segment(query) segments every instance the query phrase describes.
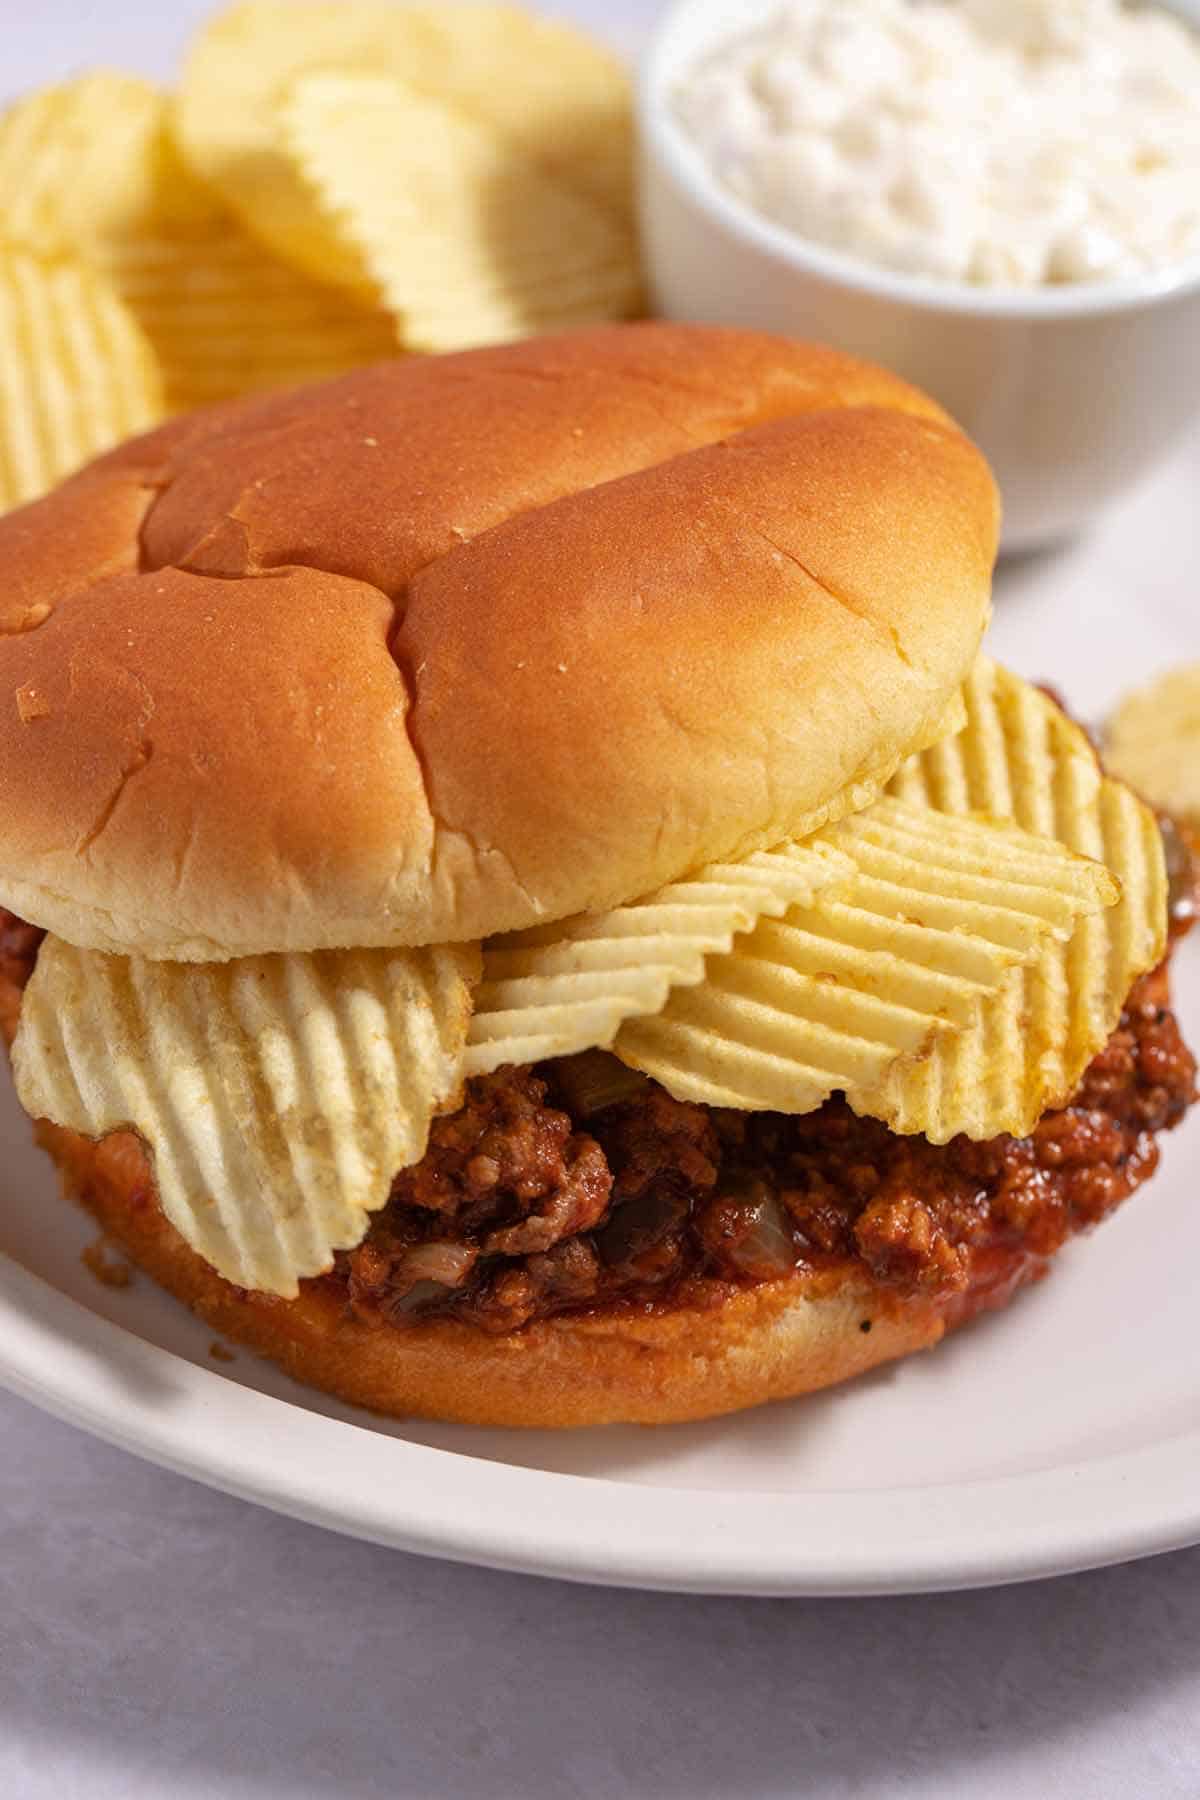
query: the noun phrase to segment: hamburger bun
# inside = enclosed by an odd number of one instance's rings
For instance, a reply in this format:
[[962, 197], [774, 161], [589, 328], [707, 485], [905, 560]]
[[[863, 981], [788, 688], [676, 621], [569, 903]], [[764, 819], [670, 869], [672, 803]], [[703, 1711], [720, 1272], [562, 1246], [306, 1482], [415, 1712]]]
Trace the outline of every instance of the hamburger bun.
[[342, 1294], [319, 1281], [302, 1282], [300, 1296], [287, 1301], [233, 1287], [188, 1246], [157, 1206], [150, 1167], [136, 1138], [124, 1133], [97, 1143], [40, 1122], [36, 1136], [58, 1167], [66, 1189], [97, 1219], [109, 1241], [219, 1333], [274, 1362], [298, 1381], [379, 1413], [509, 1427], [572, 1427], [616, 1423], [658, 1424], [707, 1418], [831, 1386], [938, 1342], [946, 1328], [944, 1309], [933, 1299], [884, 1300], [878, 1287], [843, 1273], [801, 1274], [744, 1288], [713, 1309], [678, 1304], [653, 1314], [634, 1307], [533, 1321], [519, 1331], [498, 1338], [456, 1319], [431, 1320], [401, 1327], [368, 1325], [347, 1310]]
[[174, 422], [101, 460], [46, 499], [0, 521], [6, 592], [0, 626], [0, 903], [82, 947], [211, 961], [260, 952], [467, 940], [632, 899], [712, 858], [734, 857], [818, 826], [853, 784], [886, 779], [908, 752], [931, 742], [974, 657], [985, 622], [997, 524], [996, 491], [981, 456], [930, 400], [889, 374], [831, 352], [746, 332], [649, 323], [364, 370], [318, 387], [236, 403]]
[[[997, 528], [996, 490], [981, 456], [932, 401], [885, 372], [828, 351], [746, 332], [648, 323], [363, 370], [333, 382], [184, 417], [97, 462], [44, 501], [0, 521], [0, 557], [11, 570], [0, 645], [0, 904], [79, 947], [210, 962], [259, 953], [468, 941], [633, 900], [705, 863], [808, 834], [885, 783], [906, 755], [941, 738], [985, 626]], [[379, 1411], [520, 1427], [696, 1419], [823, 1387], [937, 1341], [950, 1318], [944, 1298], [889, 1295], [850, 1259], [730, 1289], [720, 1303], [602, 1304], [496, 1333], [451, 1316], [374, 1322], [351, 1306], [339, 1274], [302, 1281], [296, 1300], [247, 1291], [222, 1278], [163, 1216], [148, 1150], [126, 1129], [94, 1141], [42, 1120], [36, 1130], [71, 1190], [134, 1261], [217, 1329], [312, 1385]], [[19, 1021], [21, 975], [0, 966], [0, 1023], [10, 1043]]]

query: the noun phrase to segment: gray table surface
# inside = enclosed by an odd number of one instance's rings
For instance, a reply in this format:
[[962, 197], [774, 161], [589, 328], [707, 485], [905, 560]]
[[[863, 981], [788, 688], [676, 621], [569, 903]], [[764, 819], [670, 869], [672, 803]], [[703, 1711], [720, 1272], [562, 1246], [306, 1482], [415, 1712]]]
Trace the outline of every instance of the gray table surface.
[[139, 1462], [0, 1395], [0, 1793], [15, 1800], [192, 1800], [295, 1795], [360, 1800], [436, 1795], [472, 1800], [608, 1797], [953, 1796], [1006, 1800], [1049, 1794], [1099, 1800], [1200, 1795], [1200, 1551], [1018, 1588], [920, 1598], [819, 1602], [722, 1600], [606, 1591], [423, 1561], [296, 1524]]
[[[0, 1795], [16, 1800], [240, 1800], [241, 1796], [452, 1797], [631, 1796], [957, 1796], [1001, 1800], [1053, 1794], [1067, 1800], [1195, 1800], [1200, 1794], [1200, 1551], [1021, 1588], [941, 1597], [839, 1602], [737, 1601], [607, 1592], [421, 1561], [290, 1522], [147, 1466], [0, 1394]], [[100, 62], [164, 72], [202, 6], [195, 0], [4, 0], [0, 92]], [[560, 5], [633, 47], [656, 7], [633, 0], [582, 0]]]

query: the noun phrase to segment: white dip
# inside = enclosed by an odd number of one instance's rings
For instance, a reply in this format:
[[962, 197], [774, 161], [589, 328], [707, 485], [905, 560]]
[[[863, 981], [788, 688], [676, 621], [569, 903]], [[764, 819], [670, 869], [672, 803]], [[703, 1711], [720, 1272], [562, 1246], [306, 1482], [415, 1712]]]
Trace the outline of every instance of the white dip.
[[762, 24], [709, 52], [682, 80], [673, 99], [677, 117], [722, 184], [755, 212], [803, 237], [905, 273], [978, 284], [1018, 286], [1113, 279], [1170, 266], [1200, 252], [1200, 36], [1164, 11], [1107, 0], [792, 0]]

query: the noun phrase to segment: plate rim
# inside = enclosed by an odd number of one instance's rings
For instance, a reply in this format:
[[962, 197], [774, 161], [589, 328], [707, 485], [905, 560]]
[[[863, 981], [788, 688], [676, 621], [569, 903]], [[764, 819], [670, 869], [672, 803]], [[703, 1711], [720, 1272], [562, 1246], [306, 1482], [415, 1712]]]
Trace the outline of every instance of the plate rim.
[[[915, 1487], [809, 1490], [799, 1493], [656, 1486], [523, 1467], [423, 1445], [318, 1412], [204, 1368], [93, 1312], [4, 1254], [0, 1256], [0, 1385], [66, 1422], [161, 1467], [294, 1518], [411, 1553], [577, 1582], [662, 1591], [773, 1597], [860, 1597], [990, 1587], [1104, 1566], [1200, 1542], [1200, 1428], [1139, 1448], [1016, 1475]], [[170, 1393], [168, 1407], [130, 1402], [130, 1389]], [[870, 1541], [884, 1504], [891, 1527], [882, 1547]]]

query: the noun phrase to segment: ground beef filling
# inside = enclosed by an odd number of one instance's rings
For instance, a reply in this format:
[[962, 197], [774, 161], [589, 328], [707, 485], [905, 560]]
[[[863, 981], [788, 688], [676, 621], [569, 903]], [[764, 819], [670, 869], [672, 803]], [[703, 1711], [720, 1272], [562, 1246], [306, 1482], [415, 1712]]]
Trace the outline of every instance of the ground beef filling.
[[[1005, 1297], [1016, 1283], [1036, 1273], [1069, 1236], [1095, 1225], [1151, 1175], [1157, 1163], [1156, 1134], [1177, 1124], [1194, 1097], [1196, 1067], [1170, 1010], [1165, 966], [1137, 982], [1110, 1042], [1089, 1068], [1071, 1106], [1044, 1117], [1030, 1137], [935, 1145], [856, 1117], [840, 1098], [803, 1117], [721, 1111], [675, 1101], [659, 1087], [618, 1070], [612, 1103], [581, 1107], [566, 1063], [508, 1069], [469, 1082], [461, 1109], [434, 1122], [424, 1160], [401, 1174], [361, 1246], [340, 1256], [326, 1278], [358, 1317], [384, 1325], [452, 1315], [488, 1332], [507, 1333], [537, 1318], [590, 1308], [718, 1305], [734, 1289], [797, 1271], [859, 1276], [885, 1301], [919, 1293], [940, 1306], [952, 1322]], [[34, 966], [41, 934], [0, 911], [0, 985], [15, 996]]]
[[339, 1257], [334, 1275], [357, 1315], [381, 1322], [454, 1315], [488, 1331], [509, 1332], [540, 1316], [617, 1303], [645, 1306], [716, 1304], [736, 1287], [800, 1270], [856, 1266], [883, 1293], [925, 1293], [953, 1313], [967, 1301], [982, 1305], [995, 1282], [1036, 1272], [1070, 1235], [1095, 1225], [1151, 1175], [1157, 1161], [1155, 1134], [1178, 1124], [1193, 1097], [1196, 1067], [1168, 1007], [1165, 969], [1139, 981], [1109, 1044], [1090, 1066], [1072, 1106], [1046, 1116], [1029, 1138], [935, 1145], [856, 1117], [839, 1098], [806, 1117], [736, 1113], [677, 1102], [654, 1083], [584, 1119], [574, 1115], [555, 1064], [507, 1069], [470, 1082], [461, 1110], [435, 1122], [425, 1160], [400, 1176], [362, 1246]]

